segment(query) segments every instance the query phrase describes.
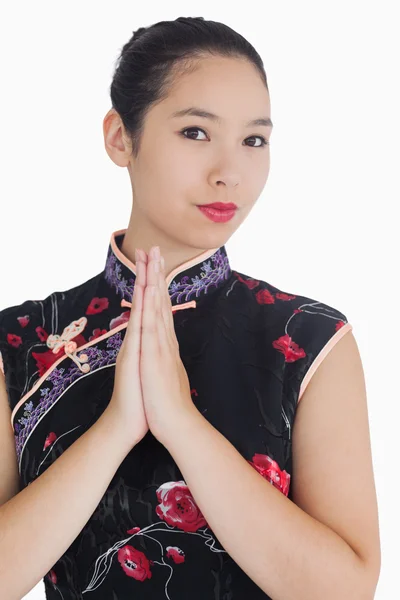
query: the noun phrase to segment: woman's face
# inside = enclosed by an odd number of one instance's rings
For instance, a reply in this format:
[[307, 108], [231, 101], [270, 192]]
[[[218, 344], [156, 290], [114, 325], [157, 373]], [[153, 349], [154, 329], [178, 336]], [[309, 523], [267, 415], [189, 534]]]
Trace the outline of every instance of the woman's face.
[[[249, 121], [255, 119], [271, 119], [269, 94], [256, 69], [249, 62], [237, 59], [213, 57], [199, 60], [196, 70], [177, 77], [166, 99], [151, 108], [146, 116], [138, 157], [129, 156], [128, 168], [132, 182], [133, 204], [130, 227], [135, 230], [135, 240], [145, 245], [146, 231], [164, 247], [182, 245], [202, 250], [223, 245], [245, 219], [258, 198], [268, 178], [270, 163], [269, 145], [262, 145], [263, 139], [269, 142], [272, 126], [258, 125], [246, 126]], [[218, 202], [235, 202], [239, 208], [232, 219], [224, 223], [212, 222], [195, 205]], [[218, 115], [220, 121], [198, 116], [172, 116], [176, 112], [193, 107]]]

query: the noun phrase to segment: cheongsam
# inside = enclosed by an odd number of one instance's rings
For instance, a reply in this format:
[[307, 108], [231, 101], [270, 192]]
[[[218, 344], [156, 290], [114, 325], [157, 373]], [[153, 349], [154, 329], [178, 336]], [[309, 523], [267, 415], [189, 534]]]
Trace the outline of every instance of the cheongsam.
[[[225, 246], [210, 249], [176, 268], [166, 276], [181, 359], [189, 376], [191, 398], [199, 411], [220, 432], [267, 482], [290, 499], [293, 476], [292, 453], [292, 433], [298, 404], [315, 370], [334, 345], [352, 328], [345, 315], [336, 308], [311, 298], [280, 290], [267, 282], [233, 270]], [[120, 464], [95, 510], [74, 541], [43, 578], [48, 600], [126, 600], [130, 599], [211, 600], [256, 600], [269, 598], [232, 559], [208, 525], [170, 452], [149, 431]], [[112, 232], [102, 272], [73, 288], [52, 293], [42, 300], [28, 300], [0, 311], [0, 366], [4, 372], [22, 490], [40, 476], [61, 454], [95, 423], [107, 406], [112, 396], [116, 359], [128, 325], [136, 275], [135, 265], [120, 250], [126, 229]]]

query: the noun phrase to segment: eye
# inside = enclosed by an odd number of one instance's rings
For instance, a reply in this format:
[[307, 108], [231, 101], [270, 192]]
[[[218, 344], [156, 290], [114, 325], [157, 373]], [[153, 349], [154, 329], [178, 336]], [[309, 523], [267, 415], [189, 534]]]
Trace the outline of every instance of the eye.
[[[197, 131], [200, 131], [205, 134], [204, 130], [200, 128], [196, 127], [189, 127], [191, 128], [186, 128], [180, 131], [180, 134], [184, 137], [188, 138], [189, 139], [197, 139], [193, 137], [188, 137], [185, 132], [191, 132], [195, 134], [195, 136]], [[249, 147], [263, 147], [267, 145], [269, 145], [269, 141], [268, 141], [262, 136], [255, 135], [245, 139], [249, 140], [260, 139], [261, 143], [256, 146], [257, 145], [252, 145]]]
[[[188, 137], [184, 134], [187, 132], [192, 132], [201, 131], [204, 133], [205, 133], [203, 130], [197, 127], [191, 127], [189, 128], [184, 129], [180, 132], [184, 137]], [[195, 138], [191, 137], [187, 139], [193, 139]]]
[[267, 140], [262, 136], [252, 136], [249, 138], [246, 139], [257, 139], [257, 138], [261, 140], [261, 144], [260, 144], [257, 146], [251, 146], [254, 147], [263, 147], [267, 145], [269, 145], [269, 141]]

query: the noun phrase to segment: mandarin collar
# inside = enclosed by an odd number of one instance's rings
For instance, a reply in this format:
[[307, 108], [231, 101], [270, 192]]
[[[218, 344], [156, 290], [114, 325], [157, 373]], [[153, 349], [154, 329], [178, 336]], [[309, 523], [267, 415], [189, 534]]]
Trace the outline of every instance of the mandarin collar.
[[[206, 297], [213, 293], [226, 282], [232, 272], [225, 246], [209, 249], [195, 257], [181, 264], [165, 277], [173, 311], [185, 308], [194, 308]], [[136, 265], [125, 256], [121, 250], [122, 244], [127, 228], [112, 232], [108, 248], [106, 262], [103, 274], [108, 284], [121, 299], [121, 306], [131, 306], [136, 275]]]

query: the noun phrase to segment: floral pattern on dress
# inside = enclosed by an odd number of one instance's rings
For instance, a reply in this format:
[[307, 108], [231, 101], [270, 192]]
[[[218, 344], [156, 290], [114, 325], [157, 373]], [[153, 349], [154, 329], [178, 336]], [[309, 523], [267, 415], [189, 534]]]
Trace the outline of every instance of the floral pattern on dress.
[[[182, 359], [190, 378], [190, 389], [198, 410], [226, 437], [258, 474], [290, 500], [292, 472], [292, 432], [301, 385], [318, 357], [339, 332], [352, 328], [342, 312], [322, 302], [278, 289], [271, 284], [231, 269], [224, 246], [178, 270], [168, 287], [174, 308], [193, 298], [195, 310], [172, 311]], [[118, 600], [125, 597], [205, 600], [208, 596], [221, 600], [241, 598], [269, 599], [227, 554], [207, 522], [170, 454], [149, 433], [123, 460], [94, 511], [70, 547], [49, 570], [44, 580], [48, 600], [76, 600], [84, 595], [95, 600]], [[116, 360], [132, 310], [122, 310], [121, 299], [131, 302], [134, 289], [135, 274], [115, 249], [120, 249], [124, 234], [113, 234], [103, 269], [97, 276], [65, 292], [55, 292], [43, 300], [30, 300], [0, 312], [0, 366], [5, 375], [22, 488], [42, 474], [72, 443], [98, 419], [110, 400]]]

